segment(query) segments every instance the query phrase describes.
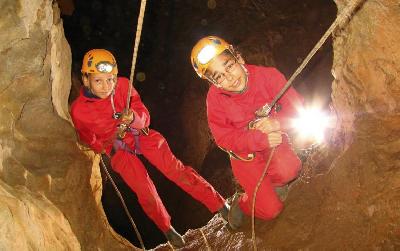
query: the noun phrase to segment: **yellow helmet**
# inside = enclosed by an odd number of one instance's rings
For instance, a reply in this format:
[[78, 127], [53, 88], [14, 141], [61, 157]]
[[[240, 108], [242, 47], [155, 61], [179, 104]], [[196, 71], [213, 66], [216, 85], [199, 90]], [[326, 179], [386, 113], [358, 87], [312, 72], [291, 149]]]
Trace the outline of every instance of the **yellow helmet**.
[[81, 71], [83, 73], [108, 73], [117, 74], [118, 72], [117, 64], [115, 59], [113, 55], [108, 51], [104, 49], [93, 49], [89, 51], [84, 55]]
[[195, 45], [192, 50], [191, 55], [191, 62], [194, 69], [199, 76], [204, 79], [209, 79], [204, 75], [209, 65], [214, 58], [222, 53], [223, 51], [228, 50], [232, 52], [231, 45], [224, 40], [218, 37], [214, 36], [208, 36], [199, 40]]

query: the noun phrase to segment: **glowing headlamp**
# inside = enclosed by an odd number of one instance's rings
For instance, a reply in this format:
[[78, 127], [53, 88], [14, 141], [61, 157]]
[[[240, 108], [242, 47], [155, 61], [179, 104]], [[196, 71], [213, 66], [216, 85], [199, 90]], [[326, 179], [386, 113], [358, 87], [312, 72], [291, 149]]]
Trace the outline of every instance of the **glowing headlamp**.
[[216, 49], [215, 47], [211, 45], [208, 45], [203, 48], [202, 48], [200, 52], [199, 52], [197, 57], [199, 62], [202, 64], [207, 64], [210, 60], [214, 58], [216, 54]]
[[296, 130], [301, 138], [314, 141], [317, 143], [321, 143], [324, 139], [325, 131], [331, 125], [331, 120], [330, 116], [315, 108], [311, 108], [307, 109], [303, 109], [299, 111], [300, 116], [296, 119], [293, 120], [293, 125]]
[[100, 63], [96, 64], [96, 68], [99, 72], [104, 73], [108, 73], [112, 72], [113, 69], [115, 65], [108, 62], [104, 62], [104, 61], [102, 62], [98, 62]]

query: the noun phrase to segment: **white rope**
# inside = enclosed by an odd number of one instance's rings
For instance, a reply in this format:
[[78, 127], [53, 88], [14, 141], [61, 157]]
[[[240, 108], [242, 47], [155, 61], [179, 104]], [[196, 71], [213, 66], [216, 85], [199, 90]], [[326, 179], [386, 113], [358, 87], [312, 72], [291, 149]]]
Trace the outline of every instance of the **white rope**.
[[138, 49], [140, 41], [142, 29], [146, 4], [147, 0], [142, 0], [141, 3], [140, 10], [138, 18], [137, 28], [135, 38], [133, 55], [132, 60], [132, 64], [130, 76], [130, 81], [127, 99], [127, 102], [126, 107], [128, 111], [130, 104], [130, 98], [132, 89], [134, 72], [135, 72], [136, 61], [137, 57]]
[[202, 228], [200, 228], [200, 231], [205, 242], [207, 249], [207, 251], [212, 251], [210, 246], [204, 233]]
[[354, 0], [345, 7], [345, 8], [335, 20], [329, 28], [314, 47], [303, 61], [302, 63], [296, 70], [289, 79], [285, 85], [275, 97], [271, 103], [264, 106], [262, 110], [268, 111], [268, 113], [264, 115], [267, 116], [269, 112], [276, 103], [288, 89], [292, 84], [295, 78], [299, 75], [315, 54], [322, 46], [326, 41], [331, 34], [337, 27], [339, 25], [343, 26], [351, 17], [352, 14], [358, 6], [362, 4], [365, 0]]

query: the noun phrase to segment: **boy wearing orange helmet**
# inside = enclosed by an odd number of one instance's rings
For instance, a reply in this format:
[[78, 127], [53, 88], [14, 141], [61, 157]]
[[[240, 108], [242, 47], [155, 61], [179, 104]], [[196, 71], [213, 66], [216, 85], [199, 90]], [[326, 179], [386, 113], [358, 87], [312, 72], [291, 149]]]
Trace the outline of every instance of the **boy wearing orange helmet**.
[[301, 106], [303, 98], [292, 88], [282, 97], [269, 117], [260, 118], [250, 126], [260, 108], [265, 104], [270, 103], [286, 82], [284, 76], [275, 68], [258, 66], [245, 64], [243, 58], [223, 39], [213, 36], [208, 36], [198, 41], [192, 50], [191, 59], [192, 65], [197, 74], [211, 83], [207, 97], [207, 111], [208, 123], [217, 145], [229, 154], [233, 173], [235, 177], [244, 190], [242, 195], [235, 196], [228, 219], [232, 228], [236, 229], [241, 226], [244, 215], [251, 216], [253, 196], [256, 186], [264, 170], [272, 148], [275, 148], [267, 173], [258, 191], [255, 204], [255, 216], [261, 219], [268, 220], [275, 218], [283, 208], [283, 204], [276, 192], [298, 176], [301, 162], [292, 150], [285, 133], [290, 125], [289, 120], [297, 113], [296, 108]]
[[164, 137], [158, 132], [148, 128], [150, 121], [150, 115], [136, 90], [132, 87], [129, 111], [125, 111], [128, 94], [129, 80], [122, 77], [117, 77], [118, 70], [115, 59], [109, 51], [101, 49], [93, 49], [85, 54], [82, 66], [82, 78], [84, 86], [81, 91], [79, 97], [72, 103], [71, 112], [73, 122], [81, 140], [88, 145], [96, 152], [106, 154], [111, 157], [111, 165], [114, 171], [118, 172], [130, 188], [136, 193], [139, 202], [145, 212], [165, 235], [169, 242], [176, 247], [182, 247], [185, 243], [182, 237], [173, 228], [170, 221], [170, 217], [161, 200], [152, 181], [149, 176], [144, 166], [137, 155], [141, 154], [146, 158], [169, 179], [175, 183], [194, 198], [202, 203], [212, 212], [220, 212], [225, 219], [230, 209], [218, 192], [189, 166], [184, 166], [172, 153]]

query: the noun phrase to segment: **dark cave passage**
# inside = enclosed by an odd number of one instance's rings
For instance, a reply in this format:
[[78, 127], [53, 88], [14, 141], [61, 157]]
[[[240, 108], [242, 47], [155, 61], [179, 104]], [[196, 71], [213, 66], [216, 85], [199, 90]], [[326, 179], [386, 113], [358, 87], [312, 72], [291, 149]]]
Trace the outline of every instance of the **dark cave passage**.
[[[297, 3], [288, 0], [250, 1], [245, 0], [237, 1], [220, 0], [222, 1], [158, 0], [160, 1], [148, 1], [136, 71], [142, 75], [134, 84], [151, 113], [152, 119], [151, 127], [161, 132], [167, 140], [173, 152], [183, 163], [191, 165], [225, 197], [231, 196], [235, 189], [232, 180], [228, 157], [218, 149], [209, 137], [204, 108], [193, 109], [192, 102], [205, 107], [206, 87], [194, 72], [189, 59], [191, 48], [197, 40], [206, 35], [217, 35], [226, 39], [238, 47], [246, 61], [251, 64], [274, 66], [283, 72], [288, 79], [336, 17], [336, 7], [333, 1], [317, 0], [308, 0]], [[133, 44], [140, 1], [117, 0], [113, 1], [99, 0], [75, 1], [75, 9], [72, 15], [63, 15], [65, 34], [71, 48], [73, 59], [73, 76], [75, 80], [70, 97], [71, 102], [76, 96], [79, 85], [81, 60], [85, 52], [92, 48], [102, 48], [110, 50], [116, 57], [120, 75], [129, 77], [133, 48]], [[160, 172], [141, 157], [172, 219], [173, 226], [181, 233], [203, 225], [213, 216], [208, 210], [164, 177]], [[307, 102], [318, 102], [325, 108], [329, 106], [331, 89], [332, 47], [330, 40], [321, 49], [294, 83], [294, 87], [304, 96]], [[112, 173], [121, 191], [145, 242], [146, 248], [150, 248], [165, 242], [165, 238], [152, 221], [145, 214], [138, 203], [136, 197], [117, 174]], [[110, 224], [117, 232], [139, 247], [134, 232], [110, 183], [104, 181], [102, 202]], [[195, 141], [199, 131], [206, 139]]]

